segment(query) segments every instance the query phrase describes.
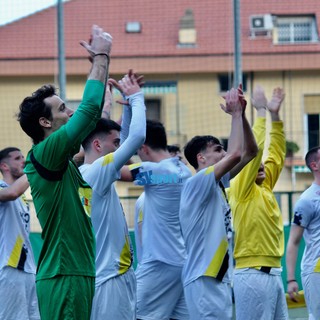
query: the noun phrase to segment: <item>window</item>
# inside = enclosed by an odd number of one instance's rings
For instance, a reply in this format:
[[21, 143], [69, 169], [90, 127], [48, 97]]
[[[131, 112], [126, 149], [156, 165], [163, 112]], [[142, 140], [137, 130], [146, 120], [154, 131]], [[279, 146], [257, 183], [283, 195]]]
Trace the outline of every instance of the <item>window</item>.
[[318, 38], [315, 20], [315, 16], [295, 17], [279, 17], [279, 15], [276, 19], [276, 30], [274, 40], [275, 43], [283, 44], [298, 43], [304, 43], [317, 42]]
[[126, 33], [141, 33], [141, 23], [137, 21], [133, 21], [131, 22], [127, 22], [126, 25]]
[[[218, 75], [219, 85], [219, 91], [221, 92], [225, 92], [229, 90], [233, 87], [233, 74], [229, 73], [231, 74], [222, 74]], [[243, 81], [242, 79], [243, 90], [244, 92], [247, 91], [247, 82], [248, 76], [247, 74], [243, 74]]]
[[306, 118], [307, 134], [308, 141], [307, 142], [308, 146], [307, 144], [308, 149], [318, 146], [320, 143], [320, 118], [319, 111], [320, 95], [316, 94], [306, 94], [308, 95], [304, 95], [304, 110]]
[[308, 149], [319, 146], [319, 128], [320, 130], [319, 123], [319, 114], [309, 114], [307, 115], [308, 123], [308, 139], [309, 147]]
[[145, 99], [146, 109], [146, 118], [150, 120], [154, 120], [161, 121], [161, 104], [160, 99]]

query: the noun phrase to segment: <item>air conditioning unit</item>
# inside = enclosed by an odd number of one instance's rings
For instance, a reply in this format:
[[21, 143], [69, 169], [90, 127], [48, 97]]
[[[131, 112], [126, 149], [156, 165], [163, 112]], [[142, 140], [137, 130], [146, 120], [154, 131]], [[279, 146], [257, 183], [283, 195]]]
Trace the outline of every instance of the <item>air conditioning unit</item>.
[[250, 30], [254, 32], [257, 31], [269, 31], [273, 29], [273, 20], [271, 14], [267, 14], [263, 15], [254, 15], [250, 16]]

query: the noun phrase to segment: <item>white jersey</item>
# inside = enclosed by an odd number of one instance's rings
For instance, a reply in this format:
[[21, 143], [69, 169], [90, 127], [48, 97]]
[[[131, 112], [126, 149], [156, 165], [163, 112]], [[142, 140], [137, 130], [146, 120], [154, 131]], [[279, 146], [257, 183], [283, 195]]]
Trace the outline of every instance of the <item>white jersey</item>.
[[301, 274], [305, 275], [309, 274], [313, 272], [320, 272], [320, 200], [320, 186], [314, 183], [310, 187], [303, 192], [299, 199], [296, 203], [294, 209], [294, 218], [293, 223], [300, 226], [304, 228], [303, 236], [305, 241], [305, 248], [303, 256], [301, 263]]
[[86, 164], [82, 165], [79, 169], [83, 177], [93, 189], [91, 218], [96, 238], [96, 286], [111, 278], [124, 273], [130, 268], [132, 260], [131, 248], [128, 230], [125, 217], [119, 198], [115, 189], [114, 182], [121, 176], [114, 166], [113, 153], [96, 160], [92, 165]]
[[[228, 247], [228, 234], [231, 229], [231, 212], [224, 193], [215, 178], [213, 165], [200, 171], [187, 181], [182, 191], [180, 211], [180, 220], [182, 231], [186, 246], [188, 256], [184, 268], [182, 276], [184, 286], [202, 276], [209, 276], [225, 282], [229, 282], [228, 263], [229, 256]], [[229, 173], [220, 180], [225, 188], [229, 185]]]
[[[121, 140], [124, 141], [116, 151], [100, 158], [96, 160], [91, 164], [84, 164], [79, 168], [82, 175], [85, 180], [92, 188], [91, 218], [96, 238], [96, 286], [110, 279], [126, 272], [132, 266], [133, 252], [126, 221], [122, 206], [113, 183], [120, 178], [120, 170], [142, 144], [145, 137], [145, 126], [141, 125], [141, 121], [145, 118], [145, 112], [144, 97], [141, 91], [129, 96], [130, 107], [124, 106], [124, 110], [121, 134]], [[128, 128], [130, 123], [130, 131]], [[128, 137], [125, 136], [129, 133]]]
[[135, 239], [137, 264], [141, 261], [142, 251], [142, 240], [141, 236], [142, 232], [143, 214], [144, 210], [144, 201], [145, 193], [143, 192], [139, 197], [136, 202], [135, 206], [134, 221], [134, 229]]
[[177, 157], [171, 158], [171, 157], [158, 162], [143, 162], [136, 164], [130, 166], [135, 180], [135, 184], [144, 186], [145, 194], [143, 224], [142, 236], [143, 250], [141, 259], [141, 263], [153, 261], [160, 261], [170, 265], [179, 266], [183, 266], [186, 256], [185, 245], [182, 237], [179, 219], [179, 210], [181, 193], [182, 187], [187, 178], [191, 177], [191, 171]]
[[[9, 266], [23, 271], [29, 273], [36, 274], [36, 269], [31, 244], [29, 239], [30, 225], [30, 215], [29, 208], [25, 196], [23, 195], [20, 197], [13, 201], [0, 202], [0, 270], [6, 266]], [[0, 190], [9, 186], [4, 181], [0, 180]]]

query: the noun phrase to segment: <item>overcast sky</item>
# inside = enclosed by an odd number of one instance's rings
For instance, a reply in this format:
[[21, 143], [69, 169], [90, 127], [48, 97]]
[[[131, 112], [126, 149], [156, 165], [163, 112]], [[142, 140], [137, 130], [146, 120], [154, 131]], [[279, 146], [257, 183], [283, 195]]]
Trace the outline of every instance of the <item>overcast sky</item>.
[[57, 3], [58, 0], [0, 0], [0, 25], [8, 23], [41, 10], [46, 8], [52, 5]]

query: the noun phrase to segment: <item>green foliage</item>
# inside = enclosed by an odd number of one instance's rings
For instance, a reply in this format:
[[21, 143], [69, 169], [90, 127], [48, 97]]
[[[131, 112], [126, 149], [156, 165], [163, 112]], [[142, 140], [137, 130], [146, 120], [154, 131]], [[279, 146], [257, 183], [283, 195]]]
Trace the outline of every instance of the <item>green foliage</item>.
[[291, 155], [299, 151], [300, 149], [300, 148], [297, 144], [296, 142], [287, 140], [286, 143], [286, 149], [287, 155]]

